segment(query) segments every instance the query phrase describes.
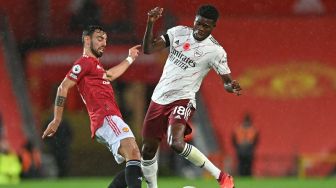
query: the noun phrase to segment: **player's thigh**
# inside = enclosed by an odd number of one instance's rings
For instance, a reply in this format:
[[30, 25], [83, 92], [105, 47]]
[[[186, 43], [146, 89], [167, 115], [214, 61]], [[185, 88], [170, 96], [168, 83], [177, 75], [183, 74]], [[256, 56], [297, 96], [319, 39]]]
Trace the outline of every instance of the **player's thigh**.
[[183, 140], [185, 131], [186, 129], [186, 124], [180, 123], [176, 123], [172, 125], [170, 125], [168, 126], [167, 135], [168, 140], [169, 138], [172, 139], [176, 140], [181, 139]]
[[151, 101], [151, 102], [148, 108], [144, 121], [142, 130], [142, 134], [143, 138], [151, 138], [161, 140], [165, 136], [168, 123], [168, 117], [166, 113], [165, 114], [166, 107], [165, 105], [161, 105]]
[[[194, 113], [195, 109], [190, 101], [190, 100], [185, 99], [183, 100], [178, 100], [171, 104], [171, 108], [169, 116], [169, 122], [168, 120], [169, 126], [167, 134], [168, 135], [170, 131], [170, 133], [177, 136], [179, 135], [181, 130], [183, 129], [184, 130], [184, 134], [183, 136], [191, 133], [191, 128], [188, 123], [191, 119]], [[185, 126], [180, 126], [183, 125]]]
[[[96, 139], [98, 142], [106, 145], [112, 153], [119, 164], [123, 162], [126, 158], [119, 153], [119, 149], [121, 146], [121, 141], [125, 139], [132, 138], [129, 140], [134, 140], [134, 136], [130, 128], [129, 127], [120, 117], [116, 116], [106, 116], [103, 125], [96, 131], [95, 135]], [[137, 144], [133, 144], [130, 142], [131, 144], [128, 144], [134, 146]]]

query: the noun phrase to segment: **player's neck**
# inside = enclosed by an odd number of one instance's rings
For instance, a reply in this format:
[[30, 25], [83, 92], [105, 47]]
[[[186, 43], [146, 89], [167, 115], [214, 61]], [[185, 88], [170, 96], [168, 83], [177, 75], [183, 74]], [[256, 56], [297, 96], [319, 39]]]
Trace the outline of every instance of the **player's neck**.
[[83, 56], [90, 57], [92, 57], [98, 60], [99, 58], [94, 55], [91, 51], [91, 50], [86, 49], [84, 48], [83, 52]]

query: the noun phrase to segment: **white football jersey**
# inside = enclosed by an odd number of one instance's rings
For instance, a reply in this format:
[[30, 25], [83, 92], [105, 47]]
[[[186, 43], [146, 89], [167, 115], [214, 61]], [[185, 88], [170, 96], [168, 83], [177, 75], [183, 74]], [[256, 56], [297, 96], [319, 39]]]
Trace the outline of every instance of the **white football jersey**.
[[194, 108], [196, 105], [195, 96], [201, 85], [203, 79], [212, 67], [219, 75], [229, 74], [230, 70], [227, 63], [227, 55], [225, 51], [211, 35], [202, 41], [194, 40], [192, 28], [184, 26], [177, 26], [168, 30], [167, 33], [170, 41], [170, 52], [166, 61], [160, 80], [155, 89], [152, 96], [153, 101], [159, 104], [168, 104], [177, 100], [184, 99], [189, 99], [192, 101]]

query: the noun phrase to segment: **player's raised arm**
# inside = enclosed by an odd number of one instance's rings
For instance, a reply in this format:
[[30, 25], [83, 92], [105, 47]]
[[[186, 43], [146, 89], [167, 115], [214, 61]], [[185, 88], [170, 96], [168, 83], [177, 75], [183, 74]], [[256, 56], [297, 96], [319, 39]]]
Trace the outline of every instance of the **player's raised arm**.
[[145, 34], [143, 40], [143, 52], [146, 54], [150, 54], [157, 51], [164, 49], [166, 46], [166, 42], [160, 37], [153, 38], [153, 28], [155, 21], [156, 21], [162, 16], [163, 8], [156, 7], [148, 12], [148, 16]]
[[62, 82], [58, 88], [56, 97], [55, 102], [54, 113], [54, 117], [52, 121], [48, 124], [48, 126], [44, 132], [42, 136], [42, 139], [53, 136], [56, 132], [62, 119], [63, 112], [64, 106], [66, 99], [68, 91], [68, 90], [74, 86], [75, 86], [76, 82], [71, 80], [66, 77]]
[[234, 93], [238, 96], [242, 94], [241, 93], [242, 88], [241, 88], [239, 83], [237, 82], [239, 81], [233, 80], [232, 79], [230, 74], [224, 74], [226, 75], [222, 75], [221, 78], [224, 85], [224, 87], [227, 92]]
[[104, 76], [105, 79], [111, 81], [115, 80], [117, 78], [122, 75], [139, 55], [139, 48], [142, 46], [140, 45], [136, 45], [129, 49], [129, 54], [127, 58], [117, 65], [107, 70], [105, 75]]

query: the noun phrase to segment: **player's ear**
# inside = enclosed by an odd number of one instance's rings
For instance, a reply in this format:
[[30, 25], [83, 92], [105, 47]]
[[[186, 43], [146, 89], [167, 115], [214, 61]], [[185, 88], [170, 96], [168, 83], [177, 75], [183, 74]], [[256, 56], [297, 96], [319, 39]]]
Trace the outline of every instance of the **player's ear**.
[[84, 45], [90, 44], [90, 39], [91, 41], [90, 37], [91, 36], [84, 36]]

